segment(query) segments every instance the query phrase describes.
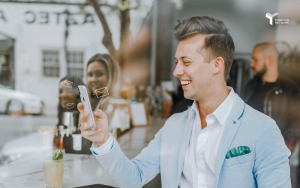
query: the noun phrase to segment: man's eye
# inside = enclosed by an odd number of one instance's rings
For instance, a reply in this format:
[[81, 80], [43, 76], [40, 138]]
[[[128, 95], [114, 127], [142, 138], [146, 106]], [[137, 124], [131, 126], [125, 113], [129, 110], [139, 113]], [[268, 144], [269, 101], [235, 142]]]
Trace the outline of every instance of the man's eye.
[[187, 61], [184, 61], [183, 60], [184, 64], [187, 64], [191, 62]]
[[93, 76], [92, 73], [89, 73], [88, 76], [91, 77]]

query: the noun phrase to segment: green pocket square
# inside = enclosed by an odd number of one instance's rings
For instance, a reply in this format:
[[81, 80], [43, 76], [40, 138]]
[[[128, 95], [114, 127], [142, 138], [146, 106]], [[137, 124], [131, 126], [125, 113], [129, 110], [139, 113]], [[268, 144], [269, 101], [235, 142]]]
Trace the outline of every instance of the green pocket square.
[[233, 148], [232, 149], [228, 151], [226, 155], [226, 159], [227, 159], [243, 155], [250, 153], [251, 153], [250, 148], [246, 146], [241, 146]]

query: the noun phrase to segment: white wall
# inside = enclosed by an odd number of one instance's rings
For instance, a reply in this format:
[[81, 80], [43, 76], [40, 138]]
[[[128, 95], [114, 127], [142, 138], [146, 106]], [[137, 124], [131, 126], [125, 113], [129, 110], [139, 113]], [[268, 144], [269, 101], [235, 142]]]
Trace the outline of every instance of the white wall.
[[290, 44], [292, 47], [296, 45], [299, 46], [300, 44], [300, 1], [292, 0], [280, 0], [278, 4], [278, 14], [277, 18], [280, 19], [289, 19], [290, 21], [289, 25], [277, 25], [276, 34], [276, 41], [284, 41]]

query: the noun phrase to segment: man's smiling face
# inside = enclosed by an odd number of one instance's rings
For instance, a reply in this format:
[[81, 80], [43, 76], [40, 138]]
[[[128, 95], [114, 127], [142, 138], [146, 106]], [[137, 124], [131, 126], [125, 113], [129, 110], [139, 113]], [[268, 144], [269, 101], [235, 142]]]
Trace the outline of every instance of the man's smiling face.
[[178, 42], [177, 50], [175, 55], [176, 67], [173, 73], [174, 76], [178, 77], [181, 82], [182, 87], [184, 91], [184, 97], [188, 99], [196, 100], [198, 101], [202, 99], [209, 90], [212, 76], [213, 67], [212, 63], [205, 62], [206, 50], [201, 50], [202, 45], [203, 47], [205, 37], [202, 35], [197, 35]]

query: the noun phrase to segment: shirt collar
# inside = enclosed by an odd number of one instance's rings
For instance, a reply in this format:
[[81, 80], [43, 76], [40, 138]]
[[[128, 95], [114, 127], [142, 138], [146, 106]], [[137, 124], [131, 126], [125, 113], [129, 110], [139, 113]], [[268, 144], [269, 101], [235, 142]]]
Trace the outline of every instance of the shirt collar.
[[197, 104], [197, 103], [198, 102], [194, 101], [189, 112], [188, 118], [189, 120], [192, 116], [194, 112], [196, 115], [199, 114], [199, 110]]
[[[233, 103], [235, 99], [236, 94], [233, 89], [234, 88], [228, 87], [227, 87], [230, 92], [228, 96], [226, 98], [220, 105], [211, 115], [214, 115], [218, 121], [221, 126], [224, 125], [224, 124], [227, 119], [232, 107]], [[192, 117], [193, 113], [199, 114], [199, 110], [196, 101], [194, 101], [192, 106], [189, 112], [188, 118], [190, 119]]]
[[233, 104], [235, 100], [236, 94], [233, 89], [234, 88], [228, 87], [227, 87], [230, 92], [226, 99], [222, 102], [220, 106], [212, 113], [216, 118], [221, 126], [224, 125], [224, 124], [228, 117], [231, 110]]

